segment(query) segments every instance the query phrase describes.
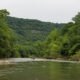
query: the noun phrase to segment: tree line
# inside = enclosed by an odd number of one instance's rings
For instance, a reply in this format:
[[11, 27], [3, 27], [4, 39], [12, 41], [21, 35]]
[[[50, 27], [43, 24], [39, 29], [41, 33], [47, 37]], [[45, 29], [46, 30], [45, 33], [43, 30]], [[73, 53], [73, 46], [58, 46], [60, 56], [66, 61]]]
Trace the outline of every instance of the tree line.
[[[30, 42], [27, 40], [24, 41], [28, 44], [20, 44], [20, 42], [18, 40], [20, 39], [21, 35], [16, 34], [15, 30], [19, 31], [21, 27], [18, 27], [21, 22], [18, 23], [18, 26], [11, 27], [14, 25], [10, 21], [6, 21], [6, 19], [9, 14], [9, 12], [5, 9], [1, 10], [0, 11], [0, 58], [18, 57], [35, 57], [50, 58], [59, 59], [57, 58], [69, 59], [76, 60], [80, 60], [80, 13], [78, 13], [72, 20], [74, 21], [63, 25], [64, 24], [60, 24], [63, 26], [61, 28], [61, 26], [57, 28], [56, 26], [55, 29], [49, 34], [50, 35], [46, 34], [47, 36], [42, 40], [43, 39], [37, 39], [34, 41], [30, 41]], [[48, 28], [46, 26], [43, 30], [42, 28], [43, 32], [45, 32], [45, 29], [48, 30], [48, 29], [45, 28]], [[36, 24], [38, 26], [40, 22], [39, 20], [39, 23], [33, 23]], [[29, 28], [31, 29], [29, 25], [28, 25], [27, 29]], [[29, 20], [28, 24], [31, 24]], [[47, 26], [49, 24], [50, 25], [48, 22], [46, 25]], [[36, 32], [34, 29], [33, 32]], [[21, 34], [24, 34], [22, 33], [18, 32]], [[40, 35], [38, 36], [41, 38]], [[9, 25], [9, 22], [11, 23]], [[38, 29], [37, 26], [36, 29]], [[33, 39], [33, 37], [30, 38]], [[9, 20], [8, 18], [7, 20]], [[34, 26], [33, 24], [32, 26]], [[30, 35], [29, 33], [28, 35]]]
[[38, 40], [43, 41], [49, 34], [54, 28], [56, 28], [60, 29], [63, 24], [53, 23], [49, 22], [45, 22], [37, 20], [31, 19], [26, 19], [13, 17], [7, 16], [6, 19], [5, 19], [10, 29], [11, 28], [14, 32], [15, 30], [16, 36], [17, 34], [17, 39], [19, 43], [20, 44], [24, 44], [28, 45], [29, 44], [30, 46], [30, 42], [32, 45], [32, 43], [37, 41]]

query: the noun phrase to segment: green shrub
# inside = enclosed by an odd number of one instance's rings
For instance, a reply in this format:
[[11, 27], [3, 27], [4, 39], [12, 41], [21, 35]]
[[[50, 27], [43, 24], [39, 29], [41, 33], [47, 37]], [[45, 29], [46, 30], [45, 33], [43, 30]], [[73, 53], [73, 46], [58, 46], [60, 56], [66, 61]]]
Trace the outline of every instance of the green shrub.
[[80, 59], [80, 50], [78, 51], [77, 51], [75, 55], [71, 56], [71, 60], [79, 61]]
[[70, 55], [72, 55], [76, 53], [76, 50], [77, 52], [80, 48], [80, 44], [78, 43], [74, 45], [69, 51]]

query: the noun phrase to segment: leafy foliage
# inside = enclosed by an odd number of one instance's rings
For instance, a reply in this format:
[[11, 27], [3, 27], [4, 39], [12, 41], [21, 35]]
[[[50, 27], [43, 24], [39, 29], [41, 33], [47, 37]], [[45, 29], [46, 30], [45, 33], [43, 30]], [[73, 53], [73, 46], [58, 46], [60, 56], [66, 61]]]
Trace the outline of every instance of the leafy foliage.
[[45, 41], [46, 42], [45, 46], [47, 47], [44, 49], [48, 51], [48, 56], [47, 54], [48, 58], [50, 56], [53, 58], [57, 58], [53, 56], [56, 56], [56, 53], [58, 58], [59, 56], [57, 55], [61, 55], [61, 58], [63, 56], [64, 57], [68, 57], [68, 58], [73, 55], [75, 55], [78, 50], [80, 50], [80, 20], [79, 22], [80, 18], [80, 13], [77, 13], [79, 14], [75, 16], [74, 19], [75, 22], [71, 23], [73, 22], [68, 23], [63, 26], [61, 30], [55, 29], [55, 31], [54, 29], [52, 33], [51, 31], [51, 33]]
[[[42, 22], [38, 20], [24, 19], [20, 18], [8, 17], [10, 16], [6, 17], [6, 16], [10, 14], [9, 13], [8, 11], [4, 9], [5, 10], [0, 10], [0, 58], [17, 57], [35, 57], [52, 58], [71, 58], [73, 60], [80, 60], [80, 13], [77, 14], [73, 19], [74, 22], [72, 22], [62, 25], [64, 24], [58, 24], [47, 22]], [[8, 25], [7, 25], [5, 21], [7, 21]], [[15, 38], [14, 36], [15, 34]]]
[[6, 19], [7, 22], [10, 28], [14, 30], [18, 37], [18, 42], [24, 44], [29, 44], [29, 42], [34, 42], [38, 40], [43, 41], [49, 34], [54, 28], [62, 28], [60, 27], [64, 24], [53, 23], [47, 22], [43, 22], [38, 20], [28, 19], [24, 19], [20, 18], [10, 17], [8, 16]]
[[8, 26], [5, 21], [5, 18], [9, 13], [7, 10], [3, 9], [4, 10], [0, 10], [0, 58], [3, 58], [4, 56], [4, 58], [12, 56], [11, 55], [11, 54], [13, 51], [15, 40], [15, 38], [13, 36], [13, 32]]

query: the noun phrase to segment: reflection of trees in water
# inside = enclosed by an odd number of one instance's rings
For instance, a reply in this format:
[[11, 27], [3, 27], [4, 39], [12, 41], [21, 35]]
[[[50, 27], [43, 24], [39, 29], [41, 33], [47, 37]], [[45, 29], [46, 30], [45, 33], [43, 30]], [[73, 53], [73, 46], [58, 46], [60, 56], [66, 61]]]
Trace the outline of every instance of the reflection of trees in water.
[[[33, 62], [35, 61], [31, 62], [21, 63], [17, 65], [12, 67], [8, 66], [7, 66], [3, 68], [0, 66], [0, 80], [80, 80], [80, 76], [79, 78], [80, 74], [80, 66], [79, 68], [80, 64], [78, 63], [79, 64], [75, 63], [71, 63], [59, 62]], [[1, 77], [1, 74], [5, 74], [3, 75]]]
[[13, 74], [15, 72], [19, 71], [19, 73], [22, 69], [20, 66], [16, 65], [9, 64], [11, 65], [7, 64], [9, 65], [0, 65], [0, 80], [10, 80], [8, 79], [10, 75], [8, 74]]
[[80, 64], [73, 63], [59, 62], [51, 62], [49, 68], [50, 66], [50, 70], [49, 74], [50, 72], [50, 77], [51, 79], [49, 80], [80, 80], [80, 76], [79, 78], [80, 72], [80, 66], [79, 68]]
[[0, 80], [9, 80], [7, 77], [3, 76], [2, 77], [1, 75]]

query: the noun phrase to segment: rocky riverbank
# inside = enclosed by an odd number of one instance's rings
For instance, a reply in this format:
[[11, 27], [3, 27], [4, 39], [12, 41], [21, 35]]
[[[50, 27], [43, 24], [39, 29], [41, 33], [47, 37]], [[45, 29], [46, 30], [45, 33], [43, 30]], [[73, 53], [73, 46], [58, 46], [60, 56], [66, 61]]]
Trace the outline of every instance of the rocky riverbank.
[[26, 62], [39, 61], [46, 61], [59, 62], [67, 62], [76, 63], [80, 63], [80, 61], [75, 61], [65, 60], [53, 59], [47, 59], [35, 58], [9, 58], [11, 59], [1, 60], [0, 61], [0, 65], [13, 64], [22, 62]]

